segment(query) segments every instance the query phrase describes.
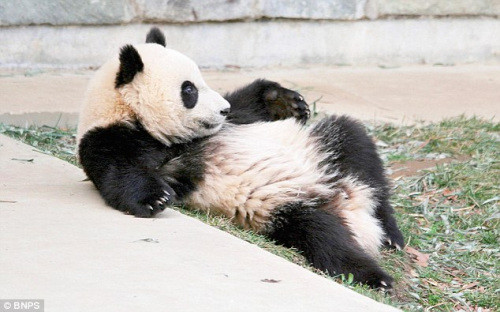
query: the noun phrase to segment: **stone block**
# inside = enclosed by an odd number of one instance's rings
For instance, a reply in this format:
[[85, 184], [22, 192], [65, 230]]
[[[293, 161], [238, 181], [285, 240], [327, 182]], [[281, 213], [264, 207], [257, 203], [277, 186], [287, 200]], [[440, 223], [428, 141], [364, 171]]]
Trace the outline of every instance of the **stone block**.
[[313, 1], [291, 0], [253, 0], [249, 1], [239, 0], [214, 0], [210, 1], [198, 0], [190, 0], [186, 1], [178, 0], [137, 0], [138, 6], [142, 8], [142, 19], [147, 22], [192, 22], [215, 21], [248, 20], [263, 18], [311, 19], [340, 20], [348, 20], [359, 19], [364, 16], [364, 7], [367, 0], [355, 0], [353, 1], [339, 0], [327, 1], [329, 0]]
[[[500, 20], [488, 18], [474, 19], [391, 19], [370, 21], [364, 20], [356, 22], [344, 21], [298, 21], [294, 20], [262, 22], [200, 23], [160, 25], [166, 36], [167, 46], [182, 52], [194, 59], [202, 67], [223, 68], [227, 65], [236, 65], [240, 67], [293, 66], [304, 64], [336, 64], [343, 65], [382, 64], [389, 66], [404, 64], [452, 64], [500, 61], [500, 40], [493, 40], [500, 31]], [[151, 24], [130, 24], [128, 25], [76, 27], [55, 27], [45, 26], [23, 27], [7, 27], [0, 31], [0, 41], [9, 43], [0, 46], [0, 68], [81, 67], [98, 67], [111, 56], [118, 53], [120, 47], [125, 44], [144, 42], [146, 33], [150, 30]]]
[[257, 0], [252, 0], [248, 1], [242, 0], [214, 0], [210, 1], [202, 0], [136, 0], [137, 5], [142, 9], [142, 20], [149, 22], [194, 22], [217, 21], [226, 21], [252, 19], [258, 17], [257, 6]]
[[366, 0], [353, 0], [349, 1], [341, 0], [321, 0], [315, 1], [293, 0], [261, 0], [261, 9], [263, 17], [276, 18], [309, 19], [342, 20], [352, 20], [359, 19], [364, 17], [364, 7], [366, 3]]
[[500, 0], [457, 0], [453, 1], [445, 0], [408, 0], [404, 1], [398, 0], [376, 0], [379, 17], [380, 16], [400, 15], [419, 16], [445, 16], [449, 15], [460, 16], [472, 16], [476, 15], [493, 16], [500, 16]]
[[35, 24], [58, 25], [112, 24], [125, 23], [132, 21], [135, 16], [135, 11], [134, 7], [130, 1], [108, 0], [101, 0], [97, 1], [93, 0], [66, 1], [62, 0], [2, 0], [0, 3], [0, 26], [31, 25]]

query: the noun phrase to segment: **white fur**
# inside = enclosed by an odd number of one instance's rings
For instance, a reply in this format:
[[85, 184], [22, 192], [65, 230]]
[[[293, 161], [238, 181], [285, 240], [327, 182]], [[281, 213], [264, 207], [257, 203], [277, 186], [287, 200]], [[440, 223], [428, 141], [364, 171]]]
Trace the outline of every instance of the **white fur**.
[[[176, 51], [165, 48], [157, 44], [142, 44], [134, 46], [138, 51], [144, 64], [144, 69], [135, 76], [132, 82], [116, 89], [114, 83], [119, 67], [118, 56], [102, 66], [90, 83], [86, 95], [79, 123], [77, 139], [80, 140], [85, 133], [96, 127], [105, 127], [117, 122], [130, 122], [138, 119], [148, 131], [153, 136], [167, 145], [209, 135], [219, 131], [225, 119], [219, 112], [229, 107], [229, 103], [221, 96], [206, 85], [197, 66], [191, 59]], [[198, 88], [198, 102], [194, 108], [188, 109], [184, 107], [181, 96], [181, 86], [184, 81], [190, 81]], [[215, 126], [207, 130], [202, 123], [211, 124]]]
[[242, 126], [229, 126], [210, 139], [208, 146], [205, 178], [197, 190], [185, 202], [194, 208], [225, 215], [244, 227], [259, 231], [264, 230], [273, 209], [289, 202], [319, 199], [327, 199], [334, 205], [326, 205], [326, 209], [331, 206], [344, 218], [361, 247], [373, 255], [377, 255], [383, 233], [374, 215], [374, 203], [372, 190], [349, 177], [330, 183], [337, 172], [328, 175], [319, 165], [328, 155], [320, 152], [317, 141], [310, 136], [310, 128], [304, 128], [291, 119], [269, 123], [258, 123]]
[[375, 190], [365, 185], [358, 182], [350, 177], [342, 179], [335, 184], [339, 191], [335, 200], [335, 208], [344, 219], [347, 225], [350, 229], [359, 245], [372, 256], [376, 257], [379, 252], [379, 246], [381, 245], [384, 234], [379, 221], [375, 216], [376, 201], [373, 193]]
[[322, 158], [310, 138], [308, 129], [303, 128], [290, 119], [268, 123], [258, 123], [241, 126], [229, 126], [221, 130], [218, 135], [210, 138], [209, 148], [214, 150], [207, 153], [206, 172], [205, 177], [198, 190], [187, 199], [187, 203], [192, 207], [203, 210], [208, 210], [225, 215], [246, 228], [251, 228], [257, 231], [261, 230], [269, 218], [271, 210], [281, 205], [307, 197], [322, 196], [327, 196], [333, 192], [324, 182], [329, 178], [317, 167]]
[[[228, 125], [221, 129], [224, 119], [220, 111], [229, 107], [229, 103], [206, 85], [196, 64], [184, 55], [156, 44], [135, 45], [144, 63], [144, 70], [136, 74], [132, 82], [116, 89], [115, 80], [119, 67], [118, 55], [100, 68], [89, 84], [80, 118], [77, 137], [78, 142], [86, 132], [97, 127], [105, 127], [118, 122], [129, 124], [132, 128], [136, 120], [140, 121], [150, 134], [167, 145], [209, 135], [221, 130], [217, 135], [210, 138], [207, 147], [206, 175], [198, 189], [186, 199], [186, 203], [194, 208], [225, 215], [244, 227], [259, 231], [264, 230], [273, 209], [289, 202], [319, 199], [327, 199], [332, 203], [323, 209], [333, 209], [344, 218], [359, 244], [372, 255], [376, 255], [384, 233], [374, 215], [374, 191], [350, 177], [332, 180], [339, 172], [327, 174], [326, 169], [319, 166], [329, 155], [321, 152], [317, 142], [310, 134], [310, 128], [304, 128], [291, 119], [269, 123], [258, 123], [240, 126]], [[197, 87], [199, 94], [198, 102], [193, 109], [185, 109], [181, 97], [181, 85], [186, 80], [191, 81]], [[217, 126], [207, 130], [201, 123], [209, 123]]]
[[79, 142], [85, 133], [96, 127], [105, 127], [118, 121], [132, 121], [134, 118], [134, 114], [131, 108], [124, 103], [114, 85], [114, 83], [119, 66], [118, 56], [103, 65], [96, 73], [90, 81], [85, 95], [82, 108], [79, 117], [79, 122], [77, 132], [77, 142]]

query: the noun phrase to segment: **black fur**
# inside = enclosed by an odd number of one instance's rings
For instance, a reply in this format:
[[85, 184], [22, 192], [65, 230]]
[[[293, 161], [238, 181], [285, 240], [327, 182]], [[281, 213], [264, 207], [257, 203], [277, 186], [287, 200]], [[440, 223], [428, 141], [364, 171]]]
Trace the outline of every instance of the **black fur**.
[[146, 37], [146, 43], [155, 43], [163, 46], [166, 47], [166, 41], [165, 37], [163, 33], [159, 28], [155, 27], [153, 27], [149, 32]]
[[197, 103], [198, 99], [198, 90], [194, 84], [192, 82], [188, 81], [184, 81], [182, 85], [181, 86], [181, 97], [185, 108], [191, 109], [195, 107]]
[[[108, 205], [139, 217], [152, 217], [167, 206], [180, 200], [194, 191], [203, 178], [205, 167], [204, 161], [206, 153], [212, 153], [206, 147], [206, 137], [181, 144], [175, 144], [168, 147], [150, 135], [137, 120], [134, 125], [119, 123], [102, 128], [96, 128], [86, 133], [80, 141], [79, 158], [86, 173], [96, 186]], [[374, 287], [391, 288], [393, 279], [378, 266], [376, 260], [367, 255], [357, 243], [345, 222], [335, 211], [335, 207], [329, 207], [328, 198], [286, 204], [274, 210], [266, 234], [280, 244], [300, 250], [314, 267], [334, 275], [352, 273], [355, 280]], [[312, 135], [317, 137], [321, 151], [331, 155], [324, 165], [332, 170], [338, 170], [345, 175], [353, 175], [361, 182], [375, 189], [377, 202], [376, 215], [380, 221], [391, 245], [402, 247], [404, 242], [393, 215], [393, 210], [389, 202], [390, 188], [374, 144], [360, 123], [346, 117], [333, 116], [323, 120], [312, 129]], [[224, 111], [229, 122], [236, 124], [246, 124], [262, 121], [271, 121], [293, 117], [303, 123], [309, 118], [310, 112], [307, 104], [298, 92], [282, 88], [278, 83], [265, 80], [257, 80], [252, 83], [225, 96], [231, 105], [231, 112]], [[138, 52], [133, 46], [127, 45], [120, 51], [120, 67], [114, 84], [117, 88], [131, 82], [137, 74], [143, 70], [144, 65]], [[193, 94], [196, 89], [193, 84], [189, 90], [180, 94], [186, 108], [193, 108], [197, 101]], [[152, 28], [145, 42], [165, 45], [165, 39], [159, 28]]]
[[197, 189], [197, 185], [203, 180], [205, 169], [205, 143], [207, 138], [199, 138], [188, 143], [180, 144], [175, 144], [168, 149], [169, 155], [165, 158], [163, 162], [159, 167], [160, 172], [169, 185], [175, 190], [178, 199], [181, 200], [192, 192]]
[[121, 48], [120, 55], [119, 54], [120, 65], [119, 70], [116, 76], [115, 83], [115, 87], [117, 88], [123, 85], [130, 83], [134, 78], [137, 73], [142, 71], [144, 67], [142, 60], [137, 50], [131, 45], [126, 45]]
[[134, 127], [122, 124], [117, 124], [104, 128], [96, 128], [84, 135], [79, 146], [79, 155], [80, 161], [87, 175], [96, 186], [107, 204], [117, 209], [134, 215], [138, 217], [151, 217], [173, 203], [179, 196], [183, 196], [194, 190], [196, 181], [201, 178], [203, 170], [203, 164], [195, 161], [201, 162], [201, 158], [190, 158], [189, 166], [179, 173], [182, 177], [177, 177], [176, 182], [170, 185], [165, 181], [159, 168], [162, 163], [175, 157], [192, 147], [188, 144], [174, 145], [167, 149], [165, 145], [155, 139], [138, 124]]
[[352, 272], [355, 281], [365, 283], [374, 288], [391, 288], [393, 279], [377, 265], [376, 261], [365, 253], [353, 239], [353, 235], [343, 223], [343, 218], [333, 213], [320, 209], [321, 203], [310, 203], [299, 202], [286, 205], [275, 210], [272, 217], [271, 225], [267, 234], [270, 238], [287, 247], [293, 247], [301, 251], [312, 266], [333, 276], [344, 274], [346, 278]]
[[228, 116], [228, 121], [237, 124], [247, 124], [259, 121], [272, 121], [294, 117], [303, 123], [308, 119], [310, 114], [308, 106], [301, 95], [294, 91], [281, 87], [278, 83], [266, 80], [258, 79], [252, 83], [231, 93], [225, 95], [226, 100], [231, 104], [231, 111]]
[[[204, 166], [202, 153], [205, 139], [199, 139], [183, 144], [175, 144], [167, 148], [164, 144], [152, 137], [137, 120], [134, 127], [120, 123], [104, 128], [96, 128], [85, 134], [79, 145], [79, 155], [80, 161], [87, 175], [94, 183], [107, 204], [117, 209], [134, 215], [138, 217], [151, 217], [163, 210], [165, 206], [183, 198], [196, 189], [197, 183], [203, 179]], [[259, 80], [238, 91], [232, 93], [231, 99], [233, 123], [245, 123], [261, 121], [267, 121], [272, 119], [268, 112], [268, 107], [272, 105], [263, 98], [256, 103], [252, 102], [244, 96], [249, 96], [254, 99], [258, 96], [263, 97], [264, 93], [291, 94], [297, 94], [293, 91], [282, 88], [279, 84], [267, 81]], [[133, 67], [135, 56], [131, 60], [127, 57], [138, 51], [134, 49], [124, 48], [122, 64], [118, 77], [127, 76], [126, 68]], [[297, 118], [304, 119], [304, 109], [302, 109]], [[158, 201], [165, 198], [165, 203], [159, 205]], [[282, 119], [287, 117], [283, 115], [276, 118]], [[307, 104], [303, 101], [303, 105], [307, 108]], [[225, 110], [222, 114], [229, 113]], [[122, 82], [126, 80], [121, 78]]]
[[313, 128], [312, 133], [319, 138], [320, 143], [319, 145], [323, 152], [332, 154], [331, 158], [326, 161], [334, 166], [329, 167], [332, 171], [338, 169], [343, 173], [355, 176], [360, 181], [375, 189], [375, 194], [377, 202], [376, 217], [380, 220], [391, 246], [401, 248], [404, 246], [404, 241], [403, 236], [396, 224], [393, 214], [393, 209], [389, 202], [390, 194], [390, 189], [382, 162], [377, 152], [376, 146], [371, 138], [367, 134], [363, 125], [356, 121], [346, 116], [332, 116], [322, 120]]
[[[205, 146], [206, 138], [167, 147], [152, 137], [137, 120], [135, 127], [119, 124], [89, 131], [80, 142], [80, 159], [86, 173], [95, 184], [108, 205], [139, 217], [150, 217], [163, 210], [166, 205], [180, 201], [192, 192], [203, 179], [205, 153], [210, 153]], [[342, 218], [334, 213], [335, 209], [323, 210], [325, 202], [293, 203], [274, 209], [267, 236], [279, 243], [300, 250], [314, 267], [334, 275], [352, 273], [355, 280], [377, 288], [391, 288], [393, 279], [379, 267], [376, 261], [364, 252], [354, 239], [352, 234]], [[375, 146], [361, 124], [347, 117], [332, 116], [323, 120], [312, 129], [312, 135], [317, 137], [322, 151], [333, 155], [327, 161], [328, 168], [356, 176], [362, 182], [376, 189], [378, 204], [376, 212], [389, 239], [395, 244], [403, 247], [403, 238], [394, 220], [392, 208], [389, 203], [389, 188], [380, 159], [377, 154]], [[286, 118], [286, 114], [272, 117], [268, 107], [274, 104], [266, 101], [265, 93], [282, 94], [295, 94], [273, 82], [259, 80], [227, 96], [231, 104], [230, 122], [240, 124]], [[286, 97], [291, 111], [296, 110], [296, 118], [301, 121], [308, 116], [308, 109], [299, 109], [296, 97]], [[165, 190], [171, 195], [166, 196]]]

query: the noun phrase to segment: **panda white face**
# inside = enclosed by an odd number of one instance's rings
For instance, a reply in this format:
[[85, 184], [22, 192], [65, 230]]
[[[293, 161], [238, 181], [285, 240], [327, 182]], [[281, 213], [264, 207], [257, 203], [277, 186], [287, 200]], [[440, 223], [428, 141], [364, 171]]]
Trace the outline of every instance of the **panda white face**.
[[208, 87], [203, 79], [197, 66], [192, 60], [180, 53], [157, 44], [144, 44], [135, 46], [125, 46], [120, 53], [120, 68], [117, 74], [115, 85], [125, 105], [131, 108], [136, 117], [149, 133], [159, 140], [168, 145], [185, 142], [195, 138], [211, 135], [220, 130], [230, 109], [230, 104], [220, 95]]

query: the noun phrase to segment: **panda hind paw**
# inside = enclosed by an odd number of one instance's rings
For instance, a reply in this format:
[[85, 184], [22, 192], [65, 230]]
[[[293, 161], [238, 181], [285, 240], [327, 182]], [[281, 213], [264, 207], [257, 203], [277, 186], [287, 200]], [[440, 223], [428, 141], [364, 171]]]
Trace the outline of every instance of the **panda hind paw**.
[[370, 277], [364, 282], [374, 289], [380, 290], [383, 291], [391, 291], [393, 287], [394, 279], [389, 275], [388, 274], [381, 270], [377, 270], [377, 272], [371, 272]]
[[305, 101], [302, 95], [292, 90], [284, 88], [278, 85], [270, 87], [264, 92], [264, 100], [272, 119], [277, 120], [285, 119], [294, 117], [295, 118], [302, 123], [304, 123], [310, 118], [310, 111], [309, 106]]
[[392, 239], [388, 237], [384, 239], [384, 245], [385, 247], [394, 249], [398, 250], [402, 250], [403, 248], [404, 247], [395, 241], [392, 241]]
[[390, 228], [386, 228], [385, 230], [387, 234], [384, 240], [384, 246], [388, 248], [393, 248], [398, 250], [402, 250], [404, 247], [404, 238], [400, 230], [396, 227], [392, 227]]

